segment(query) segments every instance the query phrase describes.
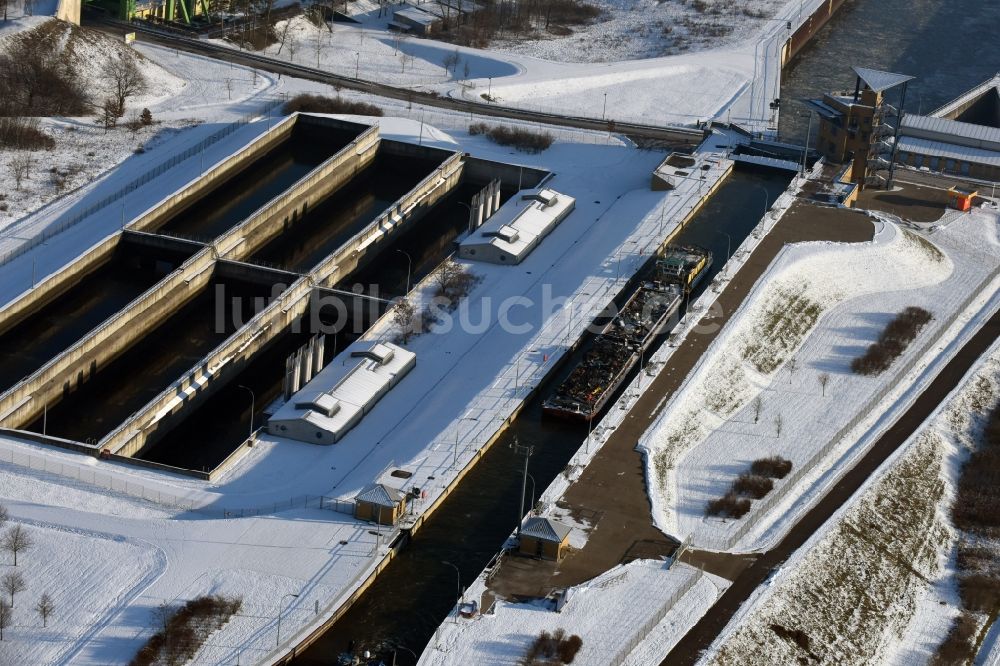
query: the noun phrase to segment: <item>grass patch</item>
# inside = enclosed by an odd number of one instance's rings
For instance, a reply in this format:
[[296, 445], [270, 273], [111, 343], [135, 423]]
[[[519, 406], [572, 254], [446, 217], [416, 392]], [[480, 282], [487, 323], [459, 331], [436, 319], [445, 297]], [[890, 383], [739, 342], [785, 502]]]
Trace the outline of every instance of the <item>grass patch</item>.
[[285, 114], [290, 114], [296, 112], [332, 114], [348, 114], [380, 117], [384, 115], [383, 110], [375, 105], [358, 101], [352, 101], [339, 96], [334, 97], [312, 94], [300, 94], [287, 101], [283, 108]]
[[911, 306], [906, 308], [889, 322], [876, 343], [871, 344], [863, 356], [855, 358], [851, 364], [851, 370], [857, 374], [869, 376], [877, 375], [889, 368], [894, 360], [901, 355], [923, 327], [932, 319], [931, 312], [918, 307]]
[[945, 260], [945, 256], [939, 248], [926, 238], [908, 229], [903, 229], [904, 238], [919, 249], [920, 252], [929, 260], [935, 263], [940, 263]]
[[713, 375], [705, 382], [710, 388], [706, 389], [705, 402], [707, 409], [723, 418], [730, 416], [741, 406], [740, 397], [749, 385], [743, 367], [735, 358], [725, 355], [718, 361], [713, 369]]
[[741, 351], [743, 358], [763, 374], [770, 374], [781, 366], [790, 352], [799, 346], [804, 337], [815, 325], [822, 311], [822, 306], [805, 295], [808, 284], [802, 284], [792, 288], [780, 287], [770, 299], [750, 336], [752, 340], [745, 343]]
[[[890, 470], [849, 507], [842, 519], [805, 555], [804, 560], [781, 580], [771, 597], [750, 612], [719, 651], [715, 663], [735, 666], [758, 662], [764, 653], [769, 663], [840, 663], [846, 659], [851, 663], [875, 663], [889, 633], [900, 634], [909, 621], [916, 606], [917, 590], [938, 566], [937, 553], [950, 538], [937, 509], [946, 488], [941, 477], [943, 446], [937, 435], [930, 433], [921, 435]], [[775, 624], [783, 628], [781, 636], [772, 628]]]
[[505, 146], [511, 146], [523, 152], [534, 153], [539, 153], [549, 148], [554, 141], [554, 137], [551, 133], [544, 131], [536, 131], [520, 128], [511, 128], [504, 126], [490, 126], [485, 123], [474, 123], [469, 126], [469, 135], [484, 135], [495, 143]]

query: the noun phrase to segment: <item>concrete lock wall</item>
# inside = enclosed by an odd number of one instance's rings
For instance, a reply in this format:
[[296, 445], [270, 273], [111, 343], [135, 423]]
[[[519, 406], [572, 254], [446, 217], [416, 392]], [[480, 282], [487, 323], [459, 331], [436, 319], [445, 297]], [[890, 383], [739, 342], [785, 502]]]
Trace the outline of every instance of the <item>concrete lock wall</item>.
[[453, 153], [435, 170], [364, 229], [354, 236], [315, 268], [310, 275], [316, 285], [333, 286], [357, 268], [364, 265], [377, 254], [378, 246], [419, 219], [439, 200], [448, 194], [461, 180], [464, 164], [463, 154]]
[[306, 311], [312, 287], [306, 278], [300, 278], [270, 304], [175, 382], [105, 437], [99, 444], [99, 448], [120, 456], [131, 457], [169, 430], [179, 412], [193, 409], [240, 372], [255, 354], [264, 349], [288, 328], [292, 322]]
[[545, 170], [477, 158], [466, 155], [465, 160], [465, 174], [470, 180], [481, 182], [489, 182], [497, 178], [501, 180], [502, 186], [512, 189], [532, 189], [537, 187], [552, 173]]
[[59, 394], [80, 387], [102, 367], [117, 357], [201, 291], [213, 276], [215, 248], [209, 246], [189, 259], [178, 269], [159, 282], [106, 322], [0, 397], [0, 427], [20, 428], [28, 424], [42, 412], [44, 406]]
[[296, 217], [306, 215], [309, 209], [343, 187], [359, 172], [375, 160], [381, 141], [377, 126], [369, 128], [339, 152], [297, 182], [290, 188], [238, 225], [219, 238], [219, 244], [231, 247], [225, 254], [225, 258], [239, 260], [248, 257], [291, 226]]
[[6, 331], [15, 326], [36, 311], [57, 298], [76, 284], [87, 275], [98, 269], [110, 259], [121, 240], [121, 231], [94, 245], [75, 260], [41, 281], [33, 288], [24, 292], [0, 311], [0, 332]]
[[279, 122], [238, 151], [217, 163], [195, 180], [151, 208], [129, 223], [126, 228], [141, 231], [154, 231], [161, 226], [169, 219], [197, 201], [205, 194], [237, 175], [264, 154], [281, 143], [289, 139], [299, 116], [294, 114]]

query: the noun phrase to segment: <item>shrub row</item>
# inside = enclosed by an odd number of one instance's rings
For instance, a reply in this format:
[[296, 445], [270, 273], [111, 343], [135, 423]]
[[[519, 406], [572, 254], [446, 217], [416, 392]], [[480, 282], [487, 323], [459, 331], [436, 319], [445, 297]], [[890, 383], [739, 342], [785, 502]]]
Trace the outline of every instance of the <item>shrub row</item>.
[[211, 633], [224, 625], [242, 606], [242, 599], [212, 595], [192, 599], [174, 612], [165, 611], [162, 619], [163, 627], [153, 635], [130, 662], [130, 666], [151, 666], [155, 664], [181, 664], [190, 660]]
[[37, 118], [6, 117], [0, 117], [0, 147], [27, 150], [52, 149], [55, 145], [54, 139], [39, 129], [39, 122]]
[[751, 499], [762, 499], [774, 488], [773, 478], [784, 478], [792, 469], [792, 462], [777, 455], [752, 461], [750, 472], [744, 472], [733, 482], [729, 491], [722, 497], [709, 502], [706, 509], [706, 515], [725, 518], [740, 518], [750, 511]]
[[490, 126], [485, 123], [474, 123], [469, 126], [469, 134], [474, 135], [484, 135], [495, 143], [505, 146], [511, 146], [524, 152], [539, 153], [550, 147], [554, 141], [554, 137], [551, 133], [544, 131], [536, 131], [520, 128], [509, 128], [505, 126]]
[[551, 666], [555, 664], [571, 664], [582, 646], [582, 639], [577, 635], [566, 636], [564, 629], [558, 629], [551, 633], [544, 631], [533, 641], [521, 663], [525, 666]]
[[923, 327], [931, 320], [932, 316], [930, 312], [919, 307], [911, 306], [899, 313], [886, 327], [881, 334], [878, 341], [870, 346], [864, 355], [856, 358], [852, 361], [851, 368], [855, 373], [865, 375], [876, 375], [887, 369], [897, 357], [901, 355]]
[[286, 102], [283, 109], [286, 114], [297, 112], [335, 114], [347, 114], [371, 116], [384, 116], [381, 108], [375, 105], [358, 101], [352, 101], [339, 96], [331, 97], [313, 94], [300, 94]]

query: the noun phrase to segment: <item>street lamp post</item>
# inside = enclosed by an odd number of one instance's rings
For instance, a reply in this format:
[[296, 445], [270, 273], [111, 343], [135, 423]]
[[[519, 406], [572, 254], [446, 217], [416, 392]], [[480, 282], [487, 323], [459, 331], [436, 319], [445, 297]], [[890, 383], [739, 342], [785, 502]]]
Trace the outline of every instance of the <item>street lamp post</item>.
[[604, 92], [604, 99], [602, 111], [602, 119], [603, 121], [606, 117], [606, 110], [607, 96], [607, 92]]
[[359, 79], [360, 59], [360, 52], [356, 52], [356, 69], [355, 80]]
[[400, 249], [396, 249], [396, 252], [403, 254], [407, 258], [408, 262], [407, 278], [406, 283], [406, 293], [409, 293], [411, 286], [412, 264], [412, 259], [410, 255], [406, 252]]
[[520, 540], [522, 524], [524, 515], [524, 500], [527, 487], [528, 469], [529, 458], [533, 453], [533, 446], [524, 446], [519, 444], [516, 436], [510, 447], [514, 449], [515, 454], [524, 453], [524, 464], [522, 482], [522, 491], [520, 497], [520, 508], [518, 516], [517, 537]]
[[[458, 567], [452, 563], [448, 561], [442, 561], [442, 563], [451, 567], [456, 570], [457, 582], [457, 593], [456, 598], [460, 604], [463, 600], [463, 595], [461, 585], [461, 576], [460, 571]], [[456, 610], [456, 624], [458, 619]]]
[[528, 479], [530, 479], [531, 483], [531, 491], [529, 508], [529, 512], [533, 510], [535, 503], [535, 480], [531, 474], [527, 474]]
[[300, 594], [292, 593], [287, 593], [283, 595], [279, 601], [279, 606], [277, 618], [277, 628], [276, 647], [280, 647], [280, 632], [281, 622], [283, 603], [286, 597], [298, 598]]
[[249, 420], [249, 431], [248, 440], [252, 439], [254, 430], [255, 395], [254, 392], [248, 387], [244, 385], [238, 385], [238, 387], [248, 391], [251, 396], [251, 408]]
[[716, 233], [723, 235], [727, 238], [727, 244], [726, 261], [724, 265], [723, 272], [725, 273], [728, 269], [728, 264], [731, 258], [731, 236], [727, 233], [720, 230], [716, 230]]
[[465, 203], [460, 201], [458, 204], [466, 208], [469, 212], [468, 231], [470, 234], [474, 231], [473, 226], [473, 210], [471, 205]]

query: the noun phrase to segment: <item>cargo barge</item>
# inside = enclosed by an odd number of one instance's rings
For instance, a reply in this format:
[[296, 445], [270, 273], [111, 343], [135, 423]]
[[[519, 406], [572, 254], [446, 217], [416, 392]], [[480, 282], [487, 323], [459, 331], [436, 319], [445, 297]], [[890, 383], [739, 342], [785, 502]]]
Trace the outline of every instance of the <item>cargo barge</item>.
[[711, 251], [697, 246], [669, 245], [664, 251], [663, 257], [656, 261], [657, 280], [682, 285], [687, 293], [693, 291], [708, 273], [713, 261], [713, 255]]
[[712, 254], [707, 250], [691, 246], [668, 246], [664, 256], [657, 261], [655, 280], [641, 286], [596, 338], [592, 346], [569, 375], [543, 403], [543, 412], [547, 415], [588, 422], [597, 417], [654, 341], [665, 329], [687, 295], [701, 282], [712, 263]]
[[596, 338], [592, 346], [569, 375], [543, 404], [543, 412], [553, 416], [588, 421], [597, 416], [658, 335], [662, 332], [679, 308], [683, 297], [683, 290], [679, 284], [653, 282], [643, 285], [630, 298], [619, 313]]

